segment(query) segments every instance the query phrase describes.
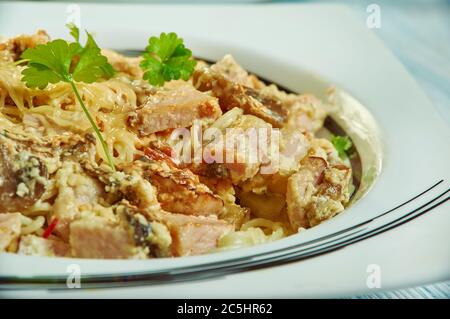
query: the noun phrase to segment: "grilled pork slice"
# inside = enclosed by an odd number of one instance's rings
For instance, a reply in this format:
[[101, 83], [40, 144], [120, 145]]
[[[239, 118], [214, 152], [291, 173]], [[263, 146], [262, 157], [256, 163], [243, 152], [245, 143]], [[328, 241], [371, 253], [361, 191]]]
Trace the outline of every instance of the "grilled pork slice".
[[350, 200], [350, 195], [349, 186], [351, 182], [351, 169], [344, 165], [339, 164], [335, 165], [331, 165], [327, 170], [325, 170], [322, 183], [318, 186], [317, 199], [314, 203], [311, 210], [308, 211], [308, 216], [311, 226], [314, 226], [334, 216], [344, 210], [344, 205]]
[[210, 67], [199, 68], [194, 72], [193, 79], [194, 86], [201, 91], [211, 91], [213, 95], [219, 99], [219, 103], [223, 111], [228, 111], [235, 107], [243, 109], [246, 114], [251, 114], [257, 116], [270, 123], [275, 127], [281, 127], [287, 118], [287, 111], [283, 106], [281, 101], [268, 95], [261, 93], [260, 91], [249, 86], [251, 84], [240, 66], [229, 56], [225, 56], [223, 59]]
[[196, 216], [190, 216], [178, 214], [165, 213], [161, 213], [154, 217], [160, 222], [166, 225], [169, 229], [172, 236], [172, 254], [175, 256], [183, 256], [203, 254], [217, 247], [218, 239], [225, 234], [233, 230], [233, 226], [221, 220], [212, 217]]
[[250, 210], [237, 204], [235, 194], [235, 189], [229, 176], [227, 169], [221, 164], [216, 164], [194, 163], [188, 167], [198, 176], [200, 181], [206, 185], [212, 190], [214, 194], [221, 198], [224, 206], [222, 212], [218, 215], [219, 219], [223, 220], [233, 225], [236, 230], [240, 229], [243, 223], [248, 222], [250, 215]]
[[326, 106], [317, 98], [311, 94], [303, 94], [299, 95], [289, 94], [280, 91], [273, 85], [263, 89], [268, 94], [272, 94], [283, 100], [284, 105], [289, 109], [289, 114], [286, 121], [285, 127], [291, 128], [305, 132], [315, 132], [321, 128], [327, 115]]
[[[151, 223], [151, 229], [149, 233], [150, 253], [159, 256], [167, 256], [167, 243], [171, 244], [171, 254], [177, 256], [202, 253], [216, 247], [217, 239], [226, 231], [233, 229], [233, 226], [212, 216], [206, 217], [193, 215], [217, 215], [222, 212], [223, 204], [222, 200], [211, 192], [205, 185], [201, 184], [193, 173], [186, 169], [180, 169], [168, 166], [167, 162], [163, 161], [146, 162], [142, 161], [135, 161], [132, 165], [121, 168], [124, 172], [117, 172], [113, 175], [99, 173], [100, 180], [105, 183], [108, 191], [121, 193], [133, 207], [128, 207], [129, 214], [143, 214]], [[162, 224], [170, 230], [171, 239], [167, 239]], [[161, 210], [158, 201], [162, 207], [172, 212], [179, 212], [183, 214], [173, 214]], [[74, 221], [71, 225], [70, 237], [73, 235], [73, 229]]]
[[38, 201], [44, 192], [47, 183], [48, 177], [47, 169], [42, 157], [33, 154], [28, 151], [20, 144], [0, 134], [0, 213], [24, 211]]
[[[240, 115], [230, 124], [222, 128], [225, 133], [224, 137], [220, 139], [212, 141], [205, 146], [205, 154], [212, 154], [206, 156], [210, 167], [214, 168], [217, 173], [223, 175], [225, 171], [235, 185], [250, 179], [256, 175], [262, 166], [267, 166], [271, 161], [272, 126], [263, 120], [253, 115]], [[275, 136], [272, 141], [276, 143]]]
[[260, 81], [254, 76], [250, 75], [240, 66], [236, 62], [229, 54], [215, 64], [209, 66], [199, 66], [195, 71], [193, 77], [194, 86], [201, 91], [211, 91], [213, 95], [219, 98], [219, 102], [223, 111], [227, 111], [235, 107], [243, 109], [245, 113], [254, 115], [270, 123], [275, 127], [279, 128], [288, 125], [304, 131], [313, 132], [322, 127], [325, 118], [327, 114], [324, 106], [320, 100], [309, 94], [290, 94], [280, 90], [274, 85], [267, 85]]
[[87, 218], [83, 218], [75, 221], [70, 224], [70, 237], [69, 241], [71, 248], [71, 254], [73, 257], [88, 258], [116, 259], [121, 259], [130, 258], [134, 256], [138, 253], [134, 239], [134, 234], [132, 229], [126, 225], [98, 217], [90, 216]]
[[53, 185], [59, 191], [54, 201], [51, 218], [57, 218], [58, 222], [54, 231], [58, 236], [67, 241], [69, 237], [69, 226], [71, 222], [79, 218], [83, 211], [92, 211], [98, 208], [98, 200], [103, 196], [104, 192], [99, 182], [85, 174], [80, 165], [76, 162], [65, 161], [62, 166], [55, 175]]
[[143, 107], [129, 116], [128, 123], [131, 127], [137, 130], [141, 136], [145, 136], [157, 132], [169, 129], [189, 127], [193, 124], [194, 120], [212, 121], [221, 115], [221, 111], [216, 98], [210, 96], [198, 91], [188, 84], [182, 83], [177, 83], [167, 87], [163, 88], [152, 95], [149, 95], [147, 100]]
[[[210, 67], [214, 70], [214, 71], [221, 74], [229, 80], [235, 83], [254, 89], [260, 89], [266, 85], [255, 76], [248, 73], [243, 67], [239, 65], [231, 55], [227, 54], [219, 61]], [[201, 62], [197, 64], [197, 71], [209, 66], [205, 63], [201, 63]]]
[[7, 212], [21, 212], [27, 215], [27, 210], [40, 200], [50, 184], [49, 177], [61, 168], [62, 162], [69, 161], [82, 162], [95, 160], [95, 137], [89, 133], [84, 136], [74, 134], [48, 137], [44, 137], [24, 131], [19, 130], [0, 133], [0, 213]]
[[21, 233], [21, 218], [20, 213], [6, 213], [4, 214], [0, 214], [0, 252], [4, 251], [8, 251], [11, 246], [15, 246], [19, 237]]
[[172, 255], [171, 250], [172, 239], [168, 228], [163, 224], [154, 220], [153, 215], [163, 212], [161, 210], [149, 209], [150, 210], [141, 209], [133, 205], [125, 199], [113, 206], [113, 214], [103, 216], [99, 216], [90, 212], [86, 212], [78, 219], [70, 223], [70, 236], [69, 241], [71, 249], [71, 256], [85, 258], [105, 258], [109, 259], [130, 258], [166, 257]]
[[191, 215], [219, 215], [223, 208], [223, 203], [221, 199], [210, 190], [207, 186], [200, 182], [198, 176], [194, 174], [188, 169], [181, 169], [169, 164], [165, 160], [157, 161], [153, 161], [149, 162], [137, 161], [128, 169], [142, 171], [142, 176], [152, 184], [157, 190], [157, 198], [163, 209], [170, 212]]
[[344, 204], [348, 202], [350, 196], [349, 187], [351, 176], [351, 169], [343, 164], [329, 165], [323, 158], [310, 156], [302, 160], [302, 165], [298, 172], [292, 175], [288, 180], [286, 197], [287, 203], [287, 211], [290, 222], [293, 229], [312, 227], [334, 216], [344, 210]]

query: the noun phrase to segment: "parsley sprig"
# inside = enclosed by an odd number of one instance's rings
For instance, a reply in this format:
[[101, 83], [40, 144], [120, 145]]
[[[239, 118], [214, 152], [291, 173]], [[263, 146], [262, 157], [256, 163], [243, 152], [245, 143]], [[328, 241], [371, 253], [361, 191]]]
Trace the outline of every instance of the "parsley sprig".
[[69, 83], [76, 97], [96, 134], [101, 144], [106, 156], [109, 165], [114, 172], [115, 167], [107, 145], [95, 121], [82, 100], [75, 82], [92, 83], [102, 78], [108, 79], [112, 77], [115, 72], [112, 66], [108, 62], [106, 57], [102, 55], [100, 49], [94, 40], [91, 34], [86, 31], [87, 41], [83, 47], [79, 41], [79, 30], [74, 24], [69, 24], [70, 33], [74, 38], [76, 42], [69, 42], [59, 39], [25, 50], [21, 57], [23, 60], [28, 62], [28, 67], [22, 71], [22, 80], [26, 83], [27, 87], [34, 88], [44, 89], [51, 83], [65, 82]]
[[183, 39], [178, 37], [177, 34], [172, 32], [173, 33], [161, 33], [159, 38], [157, 37], [151, 37], [149, 40], [149, 44], [146, 48], [146, 53], [143, 54], [143, 59], [140, 65], [144, 72], [143, 78], [153, 85], [157, 86], [161, 86], [167, 81], [181, 79], [188, 80], [194, 70], [196, 63], [196, 61], [192, 59], [192, 52], [185, 47]]
[[339, 156], [339, 157], [343, 159], [347, 157], [347, 151], [352, 147], [352, 143], [349, 137], [347, 136], [332, 136], [331, 142], [337, 151]]

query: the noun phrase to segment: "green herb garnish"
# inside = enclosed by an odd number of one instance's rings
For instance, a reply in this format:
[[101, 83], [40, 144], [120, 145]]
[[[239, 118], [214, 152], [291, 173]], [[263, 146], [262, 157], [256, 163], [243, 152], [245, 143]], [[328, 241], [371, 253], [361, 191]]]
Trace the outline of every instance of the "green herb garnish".
[[347, 151], [352, 147], [352, 143], [349, 137], [347, 136], [333, 136], [331, 140], [331, 142], [334, 146], [338, 153], [339, 157], [343, 159], [347, 157]]
[[112, 77], [115, 72], [113, 68], [108, 62], [106, 57], [102, 55], [100, 49], [91, 35], [86, 30], [87, 38], [84, 48], [79, 42], [79, 30], [75, 25], [69, 24], [70, 33], [74, 38], [76, 42], [70, 42], [60, 39], [55, 40], [43, 45], [38, 45], [34, 48], [30, 48], [24, 51], [21, 58], [28, 62], [28, 67], [22, 71], [22, 81], [26, 82], [26, 87], [44, 89], [51, 83], [66, 82], [70, 84], [75, 95], [103, 147], [109, 165], [114, 171], [115, 167], [107, 145], [96, 123], [81, 98], [77, 88], [75, 82], [79, 82], [92, 83], [101, 78], [107, 79]]
[[146, 53], [143, 54], [143, 59], [140, 65], [144, 72], [143, 78], [153, 85], [157, 86], [161, 86], [167, 81], [181, 79], [188, 80], [194, 70], [196, 63], [196, 61], [192, 59], [192, 51], [184, 47], [183, 39], [179, 38], [176, 33], [161, 33], [160, 37], [151, 37], [149, 40], [149, 44], [146, 48]]

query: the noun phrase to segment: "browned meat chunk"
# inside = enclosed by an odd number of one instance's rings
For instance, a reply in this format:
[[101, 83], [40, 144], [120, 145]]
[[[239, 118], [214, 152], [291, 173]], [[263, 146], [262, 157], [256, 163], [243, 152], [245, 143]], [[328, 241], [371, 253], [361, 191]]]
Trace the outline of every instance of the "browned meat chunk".
[[65, 161], [55, 175], [54, 180], [54, 187], [58, 189], [58, 194], [54, 200], [52, 212], [52, 218], [57, 218], [58, 222], [54, 232], [66, 242], [69, 236], [69, 226], [71, 222], [79, 217], [83, 211], [91, 211], [96, 209], [98, 198], [104, 194], [101, 186], [96, 180], [85, 174], [80, 166], [75, 162]]
[[41, 159], [26, 151], [18, 151], [17, 144], [7, 138], [0, 136], [0, 213], [9, 212], [19, 212], [24, 211], [35, 203], [42, 195], [45, 189], [47, 178], [47, 170]]
[[144, 136], [156, 132], [163, 131], [169, 129], [188, 127], [192, 125], [194, 120], [213, 120], [217, 118], [221, 115], [221, 111], [216, 99], [208, 95], [195, 90], [192, 86], [184, 84], [176, 85], [172, 88], [163, 88], [154, 94], [149, 96], [143, 107], [128, 117], [128, 121], [129, 125], [138, 131], [140, 135]]
[[331, 218], [345, 209], [344, 205], [348, 202], [350, 197], [349, 186], [351, 179], [351, 169], [347, 166], [337, 164], [339, 165], [331, 165], [324, 173], [323, 182], [318, 186], [317, 199], [313, 204], [311, 208], [308, 212], [308, 216], [311, 227], [317, 225], [326, 220]]
[[71, 253], [73, 257], [88, 258], [103, 258], [108, 259], [129, 258], [136, 254], [135, 245], [132, 230], [121, 225], [109, 222], [105, 219], [92, 217], [75, 221], [70, 224], [70, 239]]
[[[299, 130], [303, 132], [315, 132], [322, 127], [327, 114], [326, 110], [322, 104], [321, 100], [310, 94], [304, 94], [300, 95], [284, 95], [285, 103], [289, 108], [289, 114], [286, 123], [287, 127]], [[275, 89], [271, 90], [279, 96], [284, 94]]]
[[[239, 65], [231, 55], [227, 54], [218, 62], [211, 66], [214, 71], [219, 73], [225, 76], [229, 80], [236, 83], [240, 84], [253, 89], [260, 89], [266, 85], [255, 76], [248, 73], [243, 67]], [[209, 65], [200, 61], [197, 65], [197, 69], [201, 69]]]
[[214, 164], [203, 164], [191, 165], [190, 168], [193, 172], [199, 176], [200, 181], [209, 187], [214, 193], [221, 198], [225, 206], [219, 216], [220, 219], [225, 221], [234, 226], [236, 230], [240, 229], [243, 223], [247, 222], [250, 217], [250, 211], [247, 207], [242, 207], [236, 203], [235, 190], [231, 180], [228, 175], [228, 172], [226, 168], [220, 164]]
[[154, 161], [150, 163], [140, 163], [134, 166], [134, 170], [139, 165], [143, 172], [143, 177], [148, 180], [157, 190], [157, 197], [163, 209], [175, 213], [191, 215], [219, 215], [223, 208], [223, 203], [219, 196], [212, 193], [210, 189], [199, 181], [199, 178], [188, 169], [182, 169], [170, 166], [164, 161]]
[[182, 256], [195, 255], [205, 253], [216, 247], [218, 239], [225, 234], [233, 230], [233, 227], [225, 222], [218, 219], [199, 216], [189, 216], [178, 214], [162, 213], [158, 215], [157, 219], [168, 227], [172, 236], [172, 252], [174, 256]]
[[287, 93], [278, 89], [275, 85], [267, 85], [260, 81], [254, 76], [250, 75], [240, 66], [236, 62], [232, 57], [228, 55], [221, 60], [209, 67], [203, 65], [198, 67], [194, 73], [193, 80], [194, 85], [201, 91], [211, 91], [213, 95], [219, 98], [219, 102], [223, 111], [227, 111], [235, 107], [243, 109], [245, 113], [254, 115], [259, 117], [270, 123], [275, 127], [283, 127], [287, 125], [302, 131], [313, 132], [317, 131], [322, 125], [327, 114], [323, 106], [321, 101], [310, 94], [303, 94], [299, 95]]
[[346, 166], [341, 164], [328, 166], [327, 162], [323, 158], [317, 157], [307, 157], [302, 161], [302, 165], [299, 171], [291, 176], [288, 180], [287, 191], [286, 195], [288, 216], [293, 229], [298, 229], [299, 227], [308, 228], [316, 225], [336, 215], [344, 209], [344, 204], [348, 202], [349, 198], [349, 192], [348, 188], [351, 177], [351, 170]]
[[[207, 144], [205, 149], [209, 150], [213, 150], [215, 154], [223, 154], [223, 158], [218, 160], [219, 163], [224, 163], [212, 166], [217, 168], [222, 166], [226, 168], [233, 184], [238, 184], [255, 176], [262, 166], [266, 166], [270, 164], [271, 152], [271, 134], [273, 134], [271, 125], [257, 117], [252, 115], [240, 115], [232, 124], [226, 127], [225, 140], [218, 140]], [[263, 131], [265, 134], [258, 135]]]
[[249, 80], [246, 75], [242, 73], [241, 69], [231, 57], [227, 56], [220, 61], [208, 68], [199, 68], [194, 72], [193, 79], [194, 85], [201, 91], [211, 91], [213, 95], [219, 98], [219, 103], [223, 111], [228, 111], [235, 107], [243, 109], [245, 113], [257, 116], [270, 123], [275, 127], [281, 127], [287, 118], [288, 114], [281, 100], [248, 86], [250, 85]]

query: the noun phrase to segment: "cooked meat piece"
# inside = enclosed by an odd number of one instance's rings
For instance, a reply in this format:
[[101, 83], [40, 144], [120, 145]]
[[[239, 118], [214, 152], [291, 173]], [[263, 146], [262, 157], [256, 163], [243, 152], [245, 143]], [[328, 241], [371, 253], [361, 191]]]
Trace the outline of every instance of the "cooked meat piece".
[[223, 210], [223, 203], [219, 196], [213, 194], [209, 188], [205, 184], [200, 183], [199, 178], [188, 169], [180, 169], [173, 166], [169, 166], [166, 161], [153, 161], [146, 163], [141, 161], [133, 165], [133, 169], [139, 169], [143, 171], [142, 176], [150, 182], [157, 190], [157, 197], [163, 209], [175, 213], [194, 215], [217, 215]]
[[103, 218], [91, 216], [90, 217], [77, 220], [70, 224], [70, 237], [69, 241], [71, 248], [71, 254], [73, 257], [86, 258], [100, 258], [107, 259], [130, 258], [137, 254], [135, 243], [133, 236], [134, 236], [132, 229], [121, 224], [111, 222]]
[[[203, 155], [205, 162], [191, 164], [189, 167], [198, 175], [207, 180], [219, 182], [228, 181], [234, 185], [241, 185], [251, 180], [260, 174], [274, 174], [279, 167], [278, 156], [276, 150], [280, 135], [277, 131], [273, 130], [271, 125], [258, 117], [251, 115], [239, 115], [236, 117], [228, 117], [229, 113], [239, 109], [236, 108], [226, 113], [213, 124], [214, 128], [222, 130], [223, 134], [220, 138], [210, 141], [206, 141], [203, 147]], [[217, 121], [221, 123], [216, 126]]]
[[[131, 204], [126, 200], [122, 200], [115, 210], [118, 216], [125, 216], [125, 220], [127, 221], [133, 232], [133, 238], [136, 245], [143, 247], [147, 247], [149, 250], [149, 254], [154, 257], [167, 257], [172, 256], [171, 248], [172, 240], [171, 234], [166, 226], [159, 222], [149, 220], [155, 215], [155, 211], [148, 211], [139, 209]], [[162, 213], [159, 210], [156, 214]]]
[[58, 190], [58, 194], [54, 201], [51, 218], [58, 218], [58, 223], [55, 228], [54, 232], [64, 240], [68, 240], [69, 234], [69, 226], [72, 221], [78, 218], [83, 211], [91, 211], [96, 208], [99, 198], [101, 198], [104, 192], [99, 182], [84, 173], [80, 165], [75, 162], [65, 161], [62, 166], [57, 172], [54, 178], [54, 187]]
[[228, 175], [227, 169], [221, 164], [211, 163], [213, 164], [206, 164], [203, 163], [199, 164], [194, 164], [189, 167], [198, 176], [200, 181], [209, 187], [213, 192], [222, 199], [224, 206], [222, 211], [219, 215], [219, 219], [224, 220], [235, 227], [236, 231], [240, 229], [243, 223], [247, 222], [250, 217], [250, 211], [247, 207], [242, 207], [236, 203], [235, 190], [231, 180]]
[[142, 79], [137, 79], [130, 82], [131, 86], [136, 95], [137, 107], [139, 108], [143, 106], [143, 105], [147, 100], [148, 96], [156, 94], [158, 92], [158, 88], [154, 87], [153, 86], [149, 84], [149, 82]]
[[169, 146], [167, 145], [163, 145], [160, 143], [151, 143], [151, 145], [150, 146], [145, 148], [144, 151], [145, 156], [152, 161], [162, 161], [166, 162], [169, 167], [176, 167], [178, 166], [175, 162], [171, 156], [171, 150]]
[[18, 254], [26, 255], [39, 256], [55, 256], [66, 257], [70, 256], [70, 249], [69, 245], [59, 240], [55, 239], [46, 239], [33, 235], [26, 235], [21, 237], [20, 243], [19, 245]]
[[349, 186], [351, 179], [351, 169], [344, 165], [332, 165], [324, 173], [323, 181], [318, 188], [317, 199], [309, 211], [308, 209], [308, 218], [311, 227], [321, 223], [323, 221], [327, 220], [344, 210], [344, 205], [348, 202], [350, 197]]
[[271, 135], [273, 134], [271, 125], [257, 117], [252, 115], [240, 115], [231, 125], [226, 128], [225, 140], [214, 141], [206, 145], [205, 149], [209, 150], [213, 150], [215, 154], [223, 154], [223, 158], [219, 159], [219, 163], [223, 161], [223, 164], [211, 163], [212, 167], [220, 170], [223, 170], [219, 167], [225, 167], [232, 181], [235, 185], [245, 181], [255, 176], [263, 165], [270, 164]]
[[[129, 215], [125, 222], [112, 222], [102, 218], [92, 216], [74, 221], [70, 225], [70, 243], [72, 251], [72, 256], [84, 258], [131, 258], [143, 251], [141, 247], [147, 245], [151, 250], [156, 244], [160, 254], [162, 249], [171, 249], [171, 253], [175, 256], [193, 255], [207, 252], [216, 246], [218, 238], [234, 228], [225, 222], [209, 217], [174, 214], [162, 211], [156, 212], [141, 211], [141, 213], [135, 213], [141, 210], [135, 209], [133, 215]], [[141, 225], [148, 224], [147, 218], [152, 221], [146, 231], [140, 231], [142, 226], [136, 227], [137, 222]], [[172, 239], [167, 239], [163, 225], [168, 228]], [[146, 254], [151, 253], [147, 247]], [[155, 226], [155, 233], [152, 232]]]
[[286, 126], [280, 130], [280, 154], [278, 160], [275, 164], [278, 172], [282, 175], [289, 175], [297, 171], [299, 166], [299, 162], [307, 155], [310, 148], [310, 139], [307, 133], [303, 133], [297, 128], [291, 128]]
[[209, 67], [202, 66], [196, 69], [193, 76], [193, 84], [201, 91], [211, 91], [213, 95], [219, 98], [219, 102], [223, 111], [227, 111], [235, 107], [243, 109], [246, 114], [252, 114], [261, 118], [278, 128], [288, 125], [304, 131], [313, 132], [317, 131], [322, 126], [327, 113], [321, 101], [310, 94], [301, 94], [299, 95], [287, 93], [280, 90], [274, 85], [266, 85], [253, 76], [249, 76], [247, 72], [235, 62], [231, 56], [226, 56], [221, 60]]
[[287, 120], [286, 126], [306, 132], [315, 132], [323, 126], [324, 121], [327, 115], [325, 108], [321, 100], [310, 94], [304, 94], [296, 96], [288, 97], [287, 100], [290, 105], [289, 108], [289, 114]]
[[[32, 135], [28, 133], [8, 132], [0, 135], [0, 212], [14, 212], [18, 211], [24, 213], [40, 200], [46, 189], [52, 184], [49, 180], [62, 166], [61, 162], [80, 163], [95, 161], [95, 138], [91, 133], [84, 136], [66, 134], [45, 138]], [[63, 199], [64, 205], [71, 205]], [[74, 213], [69, 210], [63, 210], [69, 213]], [[64, 190], [59, 195], [63, 197]]]
[[43, 30], [38, 30], [35, 34], [31, 35], [22, 35], [9, 39], [5, 42], [0, 44], [0, 57], [8, 61], [15, 61], [19, 59], [21, 55], [26, 49], [34, 47], [39, 44], [44, 44], [49, 41], [49, 37], [47, 33]]
[[298, 229], [299, 227], [308, 228], [316, 225], [327, 219], [332, 217], [340, 212], [344, 209], [344, 204], [348, 202], [349, 198], [349, 193], [348, 188], [351, 176], [351, 169], [343, 165], [334, 165], [328, 166], [327, 162], [322, 158], [318, 157], [307, 157], [302, 161], [302, 165], [299, 171], [291, 176], [288, 180], [286, 197], [287, 203], [287, 211], [290, 222], [293, 229]]
[[328, 140], [324, 138], [311, 138], [310, 148], [308, 151], [308, 155], [310, 156], [326, 158], [327, 162], [332, 165], [343, 164], [343, 162], [333, 144]]
[[193, 124], [194, 120], [206, 120], [210, 121], [216, 119], [221, 115], [221, 111], [216, 99], [208, 95], [195, 90], [192, 86], [185, 84], [180, 84], [170, 88], [163, 88], [153, 95], [149, 95], [147, 100], [143, 107], [129, 116], [128, 123], [131, 127], [137, 130], [141, 136], [145, 136], [157, 132], [169, 129], [189, 127]]
[[41, 157], [36, 156], [25, 150], [21, 150], [19, 144], [10, 139], [0, 135], [0, 213], [11, 212], [20, 212], [24, 211], [35, 203], [44, 193], [48, 177], [47, 174], [47, 169]]
[[226, 222], [210, 217], [181, 215], [181, 214], [162, 213], [157, 215], [156, 219], [168, 227], [172, 236], [172, 252], [174, 256], [182, 256], [195, 255], [205, 253], [216, 247], [218, 239], [225, 234], [233, 230], [233, 226], [226, 223]]
[[313, 175], [311, 172], [301, 169], [299, 172], [291, 176], [288, 181], [287, 188], [286, 198], [288, 210], [287, 211], [292, 229], [298, 229], [299, 227], [308, 228], [309, 226], [309, 221], [307, 215], [307, 209], [312, 200], [312, 196], [314, 195], [315, 191]]
[[105, 193], [104, 201], [112, 205], [117, 203], [124, 199], [125, 199], [134, 207], [139, 210], [154, 211], [160, 211], [161, 208], [159, 202], [157, 201], [156, 190], [143, 176], [142, 163], [136, 161], [130, 164], [117, 165], [117, 171], [113, 172], [107, 167], [103, 166], [99, 167], [88, 162], [83, 166], [84, 170], [88, 175], [102, 183]]
[[[177, 219], [185, 220], [180, 217], [174, 217], [170, 228], [168, 222], [171, 218], [166, 220], [166, 216], [182, 216], [161, 211], [161, 206], [168, 210], [190, 214], [218, 214], [222, 209], [223, 205], [221, 199], [212, 194], [207, 187], [198, 181], [191, 172], [168, 166], [166, 162], [162, 160], [151, 162], [136, 161], [131, 165], [120, 167], [123, 171], [112, 174], [108, 172], [99, 172], [98, 177], [105, 184], [108, 192], [122, 194], [134, 207], [127, 206], [127, 211], [136, 214], [143, 214], [150, 222], [150, 232], [147, 240], [151, 255], [162, 257], [172, 255], [171, 244], [178, 237], [177, 248], [173, 250], [180, 255], [187, 249], [178, 239], [187, 231], [195, 232], [196, 224], [177, 225]], [[201, 222], [199, 229], [206, 232], [209, 225], [205, 222], [211, 219], [197, 219], [193, 219], [187, 219], [187, 221]], [[137, 244], [134, 237], [135, 244], [142, 245], [142, 236], [138, 234], [146, 232], [140, 230], [136, 231], [136, 227], [131, 225], [139, 240]], [[227, 227], [226, 223], [219, 222], [212, 218], [214, 225]], [[169, 228], [172, 236], [168, 236], [169, 233], [165, 231], [165, 227]], [[193, 250], [198, 249], [196, 245], [187, 243], [185, 245], [194, 245]], [[157, 195], [161, 205], [156, 201]], [[152, 183], [148, 181], [142, 177], [148, 178]], [[197, 245], [202, 248], [202, 242]], [[213, 226], [212, 231], [216, 231]]]
[[307, 215], [307, 211], [311, 202], [313, 201], [313, 197], [317, 191], [316, 187], [327, 165], [326, 161], [322, 158], [316, 157], [309, 157], [303, 160], [303, 165], [298, 172], [294, 174], [288, 179], [286, 196], [287, 206], [287, 211], [292, 228], [295, 230], [300, 227], [307, 228], [309, 227], [309, 220]]
[[[219, 98], [219, 104], [223, 111], [228, 111], [235, 107], [243, 109], [245, 113], [254, 115], [270, 123], [275, 127], [282, 127], [286, 119], [288, 114], [281, 101], [275, 97], [264, 94], [259, 90], [249, 87], [241, 83], [246, 81], [242, 79], [242, 74], [236, 66], [233, 70], [225, 65], [230, 63], [222, 61], [230, 59], [226, 57], [223, 60], [208, 68], [200, 68], [195, 71], [193, 77], [193, 84], [201, 91], [211, 91], [213, 95]], [[237, 69], [239, 71], [232, 71]]]
[[127, 57], [112, 50], [102, 49], [101, 52], [108, 60], [108, 61], [118, 72], [122, 72], [128, 75], [134, 79], [142, 79], [143, 72], [139, 65], [143, 57]]
[[309, 171], [308, 172], [312, 174], [312, 179], [314, 183], [316, 185], [321, 183], [323, 179], [323, 175], [328, 165], [326, 160], [324, 158], [318, 157], [308, 156], [301, 161], [301, 168], [302, 168]]
[[[236, 62], [230, 54], [226, 55], [220, 60], [211, 66], [211, 69], [227, 78], [228, 80], [245, 86], [250, 88], [257, 89], [266, 86], [262, 82], [257, 79], [254, 75], [250, 75], [245, 69]], [[197, 68], [199, 70], [209, 66], [206, 64], [198, 63]]]
[[9, 250], [8, 248], [17, 244], [17, 241], [21, 233], [21, 217], [20, 213], [7, 213], [3, 214], [0, 214], [0, 252]]

